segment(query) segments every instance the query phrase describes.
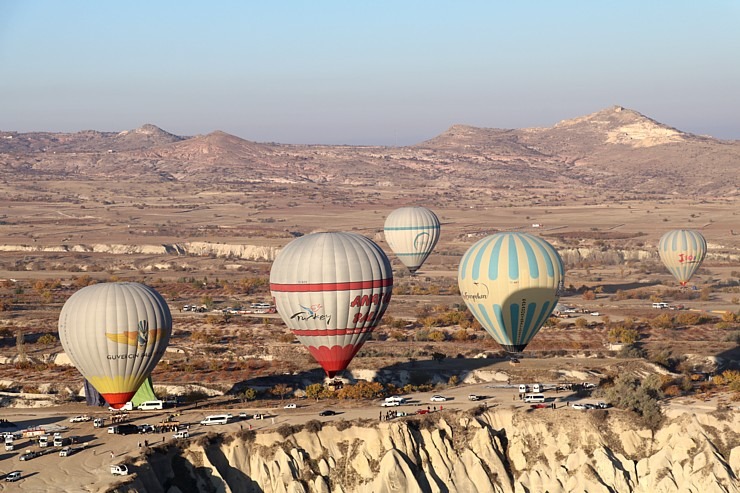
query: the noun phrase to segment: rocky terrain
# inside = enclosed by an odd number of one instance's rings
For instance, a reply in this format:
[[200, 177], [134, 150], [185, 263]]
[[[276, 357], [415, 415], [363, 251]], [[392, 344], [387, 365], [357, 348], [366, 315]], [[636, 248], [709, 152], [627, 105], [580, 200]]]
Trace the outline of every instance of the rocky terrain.
[[270, 433], [241, 432], [224, 436], [210, 435], [178, 447], [158, 448], [138, 462], [136, 479], [116, 491], [179, 492], [204, 491], [292, 493], [305, 492], [556, 492], [572, 491], [605, 492], [673, 492], [677, 491], [740, 492], [740, 436], [740, 419], [737, 414], [725, 421], [710, 414], [680, 414], [655, 433], [637, 426], [628, 415], [617, 411], [586, 412], [570, 410], [550, 414], [549, 410], [519, 411], [503, 409], [493, 411], [449, 412], [380, 423], [307, 423], [303, 430], [283, 429]]
[[412, 186], [422, 181], [430, 187], [442, 189], [459, 186], [476, 189], [497, 188], [542, 187], [591, 190], [602, 189], [645, 194], [736, 195], [739, 187], [737, 165], [740, 160], [740, 142], [720, 140], [686, 133], [655, 121], [635, 111], [616, 106], [582, 117], [563, 121], [551, 127], [510, 130], [478, 128], [456, 124], [439, 136], [413, 146], [387, 147], [296, 145], [251, 142], [219, 131], [189, 138], [175, 136], [152, 125], [118, 133], [89, 131], [70, 134], [0, 132], [0, 168], [6, 176], [139, 179], [167, 181], [249, 183], [325, 183], [373, 186]]

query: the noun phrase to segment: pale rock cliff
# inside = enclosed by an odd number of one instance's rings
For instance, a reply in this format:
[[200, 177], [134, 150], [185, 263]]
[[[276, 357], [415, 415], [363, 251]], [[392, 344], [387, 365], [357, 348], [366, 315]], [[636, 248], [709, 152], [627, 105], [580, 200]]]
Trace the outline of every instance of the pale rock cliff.
[[475, 414], [448, 412], [378, 423], [329, 423], [300, 430], [254, 434], [245, 432], [225, 436], [209, 435], [178, 448], [157, 449], [135, 465], [136, 479], [117, 490], [175, 493], [197, 491], [248, 493], [328, 493], [463, 492], [467, 493], [584, 492], [739, 492], [740, 457], [740, 418], [737, 414], [721, 419], [711, 415], [682, 414], [654, 434], [636, 426], [630, 414], [619, 411], [581, 412], [567, 409], [519, 411], [499, 409]]
[[278, 247], [206, 242], [186, 242], [181, 244], [137, 245], [121, 244], [85, 244], [52, 246], [30, 245], [0, 245], [0, 252], [64, 252], [101, 253], [117, 255], [182, 255], [226, 257], [248, 260], [256, 260], [273, 261], [279, 249]]

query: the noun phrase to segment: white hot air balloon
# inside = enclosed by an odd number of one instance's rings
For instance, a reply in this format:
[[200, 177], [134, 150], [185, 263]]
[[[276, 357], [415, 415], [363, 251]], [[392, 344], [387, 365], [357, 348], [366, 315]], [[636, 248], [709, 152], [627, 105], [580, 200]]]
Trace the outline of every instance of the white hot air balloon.
[[330, 378], [345, 369], [379, 322], [390, 301], [393, 284], [393, 273], [388, 258], [379, 246], [365, 237], [354, 233], [335, 232], [331, 233], [316, 233], [304, 236], [289, 243], [278, 255], [271, 268], [270, 285], [277, 309], [283, 320], [319, 363]]
[[706, 255], [707, 249], [707, 244], [705, 239], [699, 231], [682, 229], [667, 232], [661, 238], [659, 242], [658, 249], [661, 260], [675, 278], [680, 282], [681, 286], [686, 286], [688, 282], [701, 265]]
[[395, 210], [387, 217], [384, 227], [385, 238], [389, 246], [411, 273], [415, 273], [421, 266], [434, 248], [440, 236], [440, 222], [435, 213], [425, 207], [404, 207]]
[[113, 408], [120, 408], [131, 399], [150, 374], [164, 353], [170, 338], [172, 326], [171, 314], [166, 302], [153, 288], [137, 283], [103, 283], [87, 286], [74, 293], [63, 306], [59, 320], [59, 337], [65, 351], [75, 366]]

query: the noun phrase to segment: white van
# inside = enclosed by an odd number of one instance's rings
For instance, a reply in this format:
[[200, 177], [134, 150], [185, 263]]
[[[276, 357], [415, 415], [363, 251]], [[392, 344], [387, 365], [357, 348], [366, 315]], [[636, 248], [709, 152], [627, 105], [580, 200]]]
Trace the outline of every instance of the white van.
[[524, 398], [524, 402], [537, 403], [541, 403], [545, 402], [545, 396], [542, 394], [526, 394]]
[[199, 423], [204, 426], [219, 424], [227, 424], [231, 419], [233, 415], [227, 414], [223, 414], [219, 415], [211, 415], [206, 417]]
[[669, 304], [666, 302], [659, 302], [655, 303], [652, 303], [652, 308], [657, 309], [667, 309], [669, 308]]
[[146, 401], [140, 404], [137, 408], [139, 410], [162, 410], [164, 407], [164, 402], [161, 400], [155, 400], [153, 401]]

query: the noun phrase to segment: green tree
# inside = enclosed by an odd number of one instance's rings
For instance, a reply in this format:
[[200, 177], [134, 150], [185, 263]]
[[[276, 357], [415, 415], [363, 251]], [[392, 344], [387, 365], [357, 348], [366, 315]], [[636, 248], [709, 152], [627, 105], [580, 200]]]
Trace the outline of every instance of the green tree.
[[640, 380], [626, 373], [621, 373], [614, 381], [613, 385], [603, 391], [604, 397], [616, 407], [633, 411], [641, 417], [641, 423], [653, 432], [657, 431], [663, 423], [664, 417], [658, 401], [664, 397], [660, 389], [662, 384], [660, 377], [656, 375], [651, 375], [644, 379]]
[[238, 396], [242, 402], [250, 402], [256, 400], [257, 396], [257, 394], [256, 390], [250, 387], [248, 387], [241, 392]]
[[324, 386], [321, 384], [315, 383], [317, 384], [312, 384], [307, 386], [305, 390], [307, 398], [315, 399], [318, 402], [321, 397], [323, 396], [324, 392]]

